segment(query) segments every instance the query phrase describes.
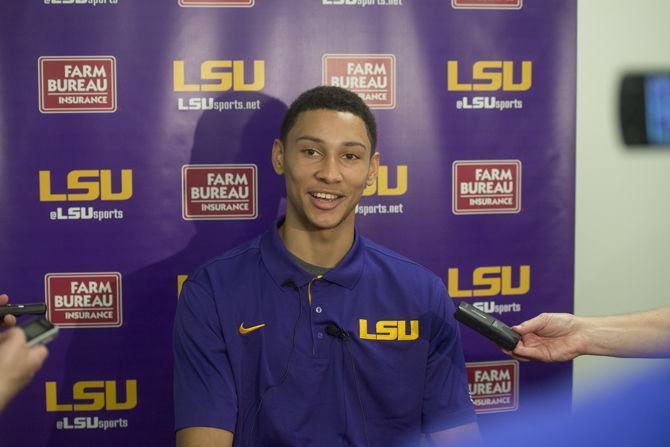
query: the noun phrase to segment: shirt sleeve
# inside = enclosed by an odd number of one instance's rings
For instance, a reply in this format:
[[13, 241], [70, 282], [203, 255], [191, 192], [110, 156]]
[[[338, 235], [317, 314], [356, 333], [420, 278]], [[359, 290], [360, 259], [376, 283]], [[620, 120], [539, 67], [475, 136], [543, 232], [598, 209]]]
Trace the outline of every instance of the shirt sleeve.
[[177, 307], [173, 333], [174, 374], [173, 385], [175, 412], [175, 430], [190, 427], [212, 427], [234, 432], [237, 416], [237, 395], [229, 358], [214, 299], [209, 288], [189, 278], [184, 284]]
[[423, 400], [422, 419], [422, 430], [425, 434], [444, 430], [476, 421], [473, 405], [469, 394], [468, 382], [459, 330], [454, 316], [455, 307], [442, 281], [437, 278], [434, 290], [431, 317], [430, 339]]

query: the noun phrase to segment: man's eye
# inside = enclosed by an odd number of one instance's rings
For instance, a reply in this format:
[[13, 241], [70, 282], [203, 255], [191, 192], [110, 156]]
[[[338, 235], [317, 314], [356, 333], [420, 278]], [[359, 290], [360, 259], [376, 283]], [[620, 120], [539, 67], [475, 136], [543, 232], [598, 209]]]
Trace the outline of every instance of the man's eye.
[[356, 160], [360, 158], [359, 156], [353, 153], [348, 153], [344, 155], [345, 159], [350, 160]]
[[313, 156], [317, 154], [317, 152], [316, 150], [311, 148], [306, 148], [308, 149], [303, 149], [302, 151], [305, 155], [309, 156]]

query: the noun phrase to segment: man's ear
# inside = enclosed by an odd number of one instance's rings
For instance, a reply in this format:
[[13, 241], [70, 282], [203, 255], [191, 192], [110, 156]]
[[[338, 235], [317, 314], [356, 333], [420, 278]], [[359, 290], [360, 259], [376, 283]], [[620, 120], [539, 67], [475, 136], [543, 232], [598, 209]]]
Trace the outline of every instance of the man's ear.
[[275, 139], [273, 143], [272, 152], [272, 164], [275, 171], [279, 175], [284, 175], [284, 150], [283, 143], [279, 139]]
[[380, 152], [375, 152], [372, 156], [370, 160], [370, 164], [366, 181], [367, 186], [370, 186], [375, 183], [377, 176], [379, 167], [380, 157]]

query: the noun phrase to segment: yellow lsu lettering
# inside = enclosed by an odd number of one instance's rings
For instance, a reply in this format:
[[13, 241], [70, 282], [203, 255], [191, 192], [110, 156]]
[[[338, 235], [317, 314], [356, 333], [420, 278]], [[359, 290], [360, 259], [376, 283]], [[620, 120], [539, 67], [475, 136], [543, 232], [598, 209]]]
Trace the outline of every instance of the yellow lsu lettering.
[[516, 84], [514, 78], [514, 63], [511, 61], [479, 61], [474, 64], [472, 70], [472, 77], [473, 83], [459, 83], [459, 76], [458, 61], [448, 61], [447, 71], [448, 85], [448, 91], [526, 91], [530, 89], [532, 85], [532, 61], [522, 61], [521, 74], [521, 81]]
[[375, 333], [368, 333], [368, 321], [364, 319], [359, 319], [359, 338], [371, 340], [401, 340], [399, 341], [416, 340], [419, 336], [419, 324], [418, 320], [410, 320], [410, 332], [406, 333], [407, 325], [405, 320], [381, 320], [376, 323], [375, 328]]
[[263, 89], [265, 85], [265, 60], [253, 60], [253, 82], [247, 83], [245, 79], [245, 61], [239, 60], [210, 60], [202, 62], [200, 69], [200, 79], [206, 81], [216, 81], [215, 83], [193, 84], [187, 84], [185, 80], [185, 69], [183, 60], [173, 60], [173, 83], [174, 91], [181, 92], [196, 92], [203, 91], [216, 92], [232, 90], [237, 91], [258, 91]]
[[119, 402], [117, 392], [117, 385], [116, 381], [81, 381], [77, 382], [73, 385], [72, 394], [74, 403], [59, 403], [57, 393], [57, 386], [56, 382], [46, 382], [46, 412], [94, 411], [105, 410], [113, 411], [134, 409], [137, 405], [137, 380], [125, 380], [125, 402]]
[[68, 191], [75, 190], [81, 190], [86, 192], [68, 193], [52, 193], [51, 182], [51, 172], [46, 170], [39, 172], [39, 185], [40, 201], [46, 202], [51, 201], [93, 201], [99, 198], [104, 201], [118, 201], [127, 200], [133, 196], [132, 170], [124, 168], [121, 172], [121, 188], [120, 192], [112, 192], [112, 177], [111, 170], [78, 170], [70, 171], [67, 176], [67, 187]]
[[512, 283], [512, 266], [496, 266], [478, 267], [473, 271], [472, 280], [473, 289], [459, 289], [459, 268], [450, 268], [448, 271], [448, 291], [451, 298], [484, 297], [502, 295], [523, 295], [529, 292], [530, 288], [530, 273], [531, 269], [529, 265], [522, 265], [519, 269], [519, 284], [515, 288]]
[[376, 181], [365, 189], [363, 193], [364, 196], [370, 196], [376, 193], [380, 196], [399, 196], [403, 195], [407, 192], [408, 180], [408, 165], [398, 165], [396, 168], [396, 187], [389, 187], [389, 179], [388, 166], [380, 165], [379, 167]]

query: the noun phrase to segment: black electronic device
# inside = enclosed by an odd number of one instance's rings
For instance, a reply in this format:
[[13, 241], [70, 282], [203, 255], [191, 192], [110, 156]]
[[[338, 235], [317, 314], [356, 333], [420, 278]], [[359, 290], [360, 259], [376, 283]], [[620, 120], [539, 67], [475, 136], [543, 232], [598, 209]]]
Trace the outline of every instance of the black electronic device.
[[457, 310], [454, 315], [457, 320], [478, 332], [506, 350], [511, 351], [515, 348], [520, 339], [520, 335], [514, 331], [507, 325], [473, 306], [465, 302], [461, 302]]
[[57, 334], [60, 329], [43, 317], [39, 317], [19, 326], [24, 332], [26, 336], [27, 343], [29, 346], [33, 346], [37, 344], [48, 344]]
[[0, 319], [7, 315], [12, 315], [16, 316], [25, 315], [45, 315], [47, 308], [44, 303], [31, 303], [29, 304], [8, 304], [0, 306]]
[[619, 100], [619, 113], [621, 129], [625, 144], [629, 146], [670, 146], [670, 72], [655, 71], [657, 72], [641, 72], [628, 74], [623, 77], [620, 85]]

